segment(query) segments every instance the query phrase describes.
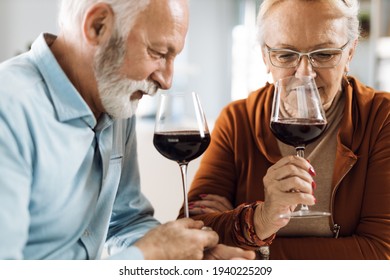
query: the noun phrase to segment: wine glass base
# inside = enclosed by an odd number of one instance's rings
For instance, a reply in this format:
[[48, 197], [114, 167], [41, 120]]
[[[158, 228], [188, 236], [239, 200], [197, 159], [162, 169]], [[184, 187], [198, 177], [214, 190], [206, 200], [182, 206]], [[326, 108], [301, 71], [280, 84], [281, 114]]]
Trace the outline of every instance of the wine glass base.
[[313, 218], [326, 217], [331, 215], [331, 213], [327, 212], [320, 211], [304, 210], [298, 210], [300, 211], [295, 211], [289, 214], [283, 214], [278, 217], [283, 218]]

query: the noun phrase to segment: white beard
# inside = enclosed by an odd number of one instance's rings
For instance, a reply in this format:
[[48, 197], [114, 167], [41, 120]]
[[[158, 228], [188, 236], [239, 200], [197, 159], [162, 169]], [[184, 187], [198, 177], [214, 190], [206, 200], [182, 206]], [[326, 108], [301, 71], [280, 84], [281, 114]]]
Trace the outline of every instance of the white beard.
[[117, 119], [124, 119], [132, 117], [136, 112], [138, 105], [139, 100], [137, 99], [132, 100], [130, 99], [133, 94], [138, 91], [153, 96], [157, 91], [157, 87], [151, 82], [145, 80], [141, 81], [137, 81], [128, 79], [113, 79], [111, 78], [106, 80], [101, 78], [99, 81], [99, 91], [102, 104], [107, 114], [109, 114], [112, 118]]
[[114, 35], [111, 39], [107, 46], [99, 48], [96, 54], [94, 64], [95, 75], [98, 85], [98, 89], [101, 101], [105, 112], [115, 119], [124, 119], [132, 117], [136, 112], [139, 100], [138, 99], [130, 100], [131, 96], [138, 91], [152, 96], [157, 92], [158, 86], [152, 82], [145, 80], [139, 81], [128, 79], [119, 74], [120, 69], [123, 63], [125, 51], [125, 45], [123, 39]]

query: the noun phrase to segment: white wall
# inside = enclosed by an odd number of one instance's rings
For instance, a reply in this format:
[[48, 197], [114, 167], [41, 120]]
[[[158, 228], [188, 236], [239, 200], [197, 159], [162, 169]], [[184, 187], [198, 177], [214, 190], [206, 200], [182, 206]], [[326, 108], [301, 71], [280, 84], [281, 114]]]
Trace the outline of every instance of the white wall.
[[29, 46], [41, 32], [47, 32], [56, 33], [58, 29], [57, 26], [57, 0], [0, 0], [0, 62], [28, 49]]
[[188, 63], [194, 71], [188, 81], [188, 88], [197, 92], [202, 100], [204, 110], [208, 117], [214, 119], [218, 114], [221, 108], [231, 100], [231, 66], [232, 32], [233, 27], [238, 24], [237, 19], [237, 1], [231, 0], [191, 0], [190, 5], [191, 12], [189, 32], [187, 41], [188, 57]]

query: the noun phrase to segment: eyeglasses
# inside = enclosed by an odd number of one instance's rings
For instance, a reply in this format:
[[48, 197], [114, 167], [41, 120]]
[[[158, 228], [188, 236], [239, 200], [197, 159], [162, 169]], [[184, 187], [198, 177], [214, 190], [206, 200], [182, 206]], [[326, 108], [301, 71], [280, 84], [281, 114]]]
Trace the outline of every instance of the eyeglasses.
[[317, 68], [331, 68], [337, 66], [340, 62], [343, 51], [349, 43], [349, 40], [346, 44], [339, 48], [326, 48], [320, 49], [305, 53], [299, 52], [293, 50], [287, 49], [283, 49], [271, 48], [267, 45], [264, 45], [267, 49], [269, 56], [270, 61], [273, 66], [281, 68], [293, 68], [298, 66], [301, 60], [302, 56], [307, 56], [310, 63], [312, 67]]

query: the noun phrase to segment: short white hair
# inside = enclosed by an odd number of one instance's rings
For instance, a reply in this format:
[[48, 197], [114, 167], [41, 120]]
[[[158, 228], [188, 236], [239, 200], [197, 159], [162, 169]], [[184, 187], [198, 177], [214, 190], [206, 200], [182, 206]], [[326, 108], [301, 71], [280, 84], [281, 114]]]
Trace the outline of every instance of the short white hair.
[[115, 15], [115, 22], [117, 30], [121, 36], [127, 36], [135, 21], [139, 13], [141, 13], [150, 4], [151, 0], [61, 0], [59, 14], [59, 24], [61, 29], [70, 29], [75, 30], [81, 27], [83, 18], [87, 10], [96, 3], [106, 3], [110, 5]]
[[336, 11], [340, 12], [342, 16], [346, 19], [347, 23], [348, 33], [348, 40], [352, 41], [359, 38], [360, 34], [359, 22], [358, 18], [359, 8], [359, 4], [358, 0], [263, 0], [258, 13], [257, 20], [257, 38], [260, 45], [264, 45], [265, 22], [267, 18], [269, 13], [273, 7], [282, 2], [287, 1], [307, 1], [305, 2], [319, 1], [323, 2], [327, 4]]

